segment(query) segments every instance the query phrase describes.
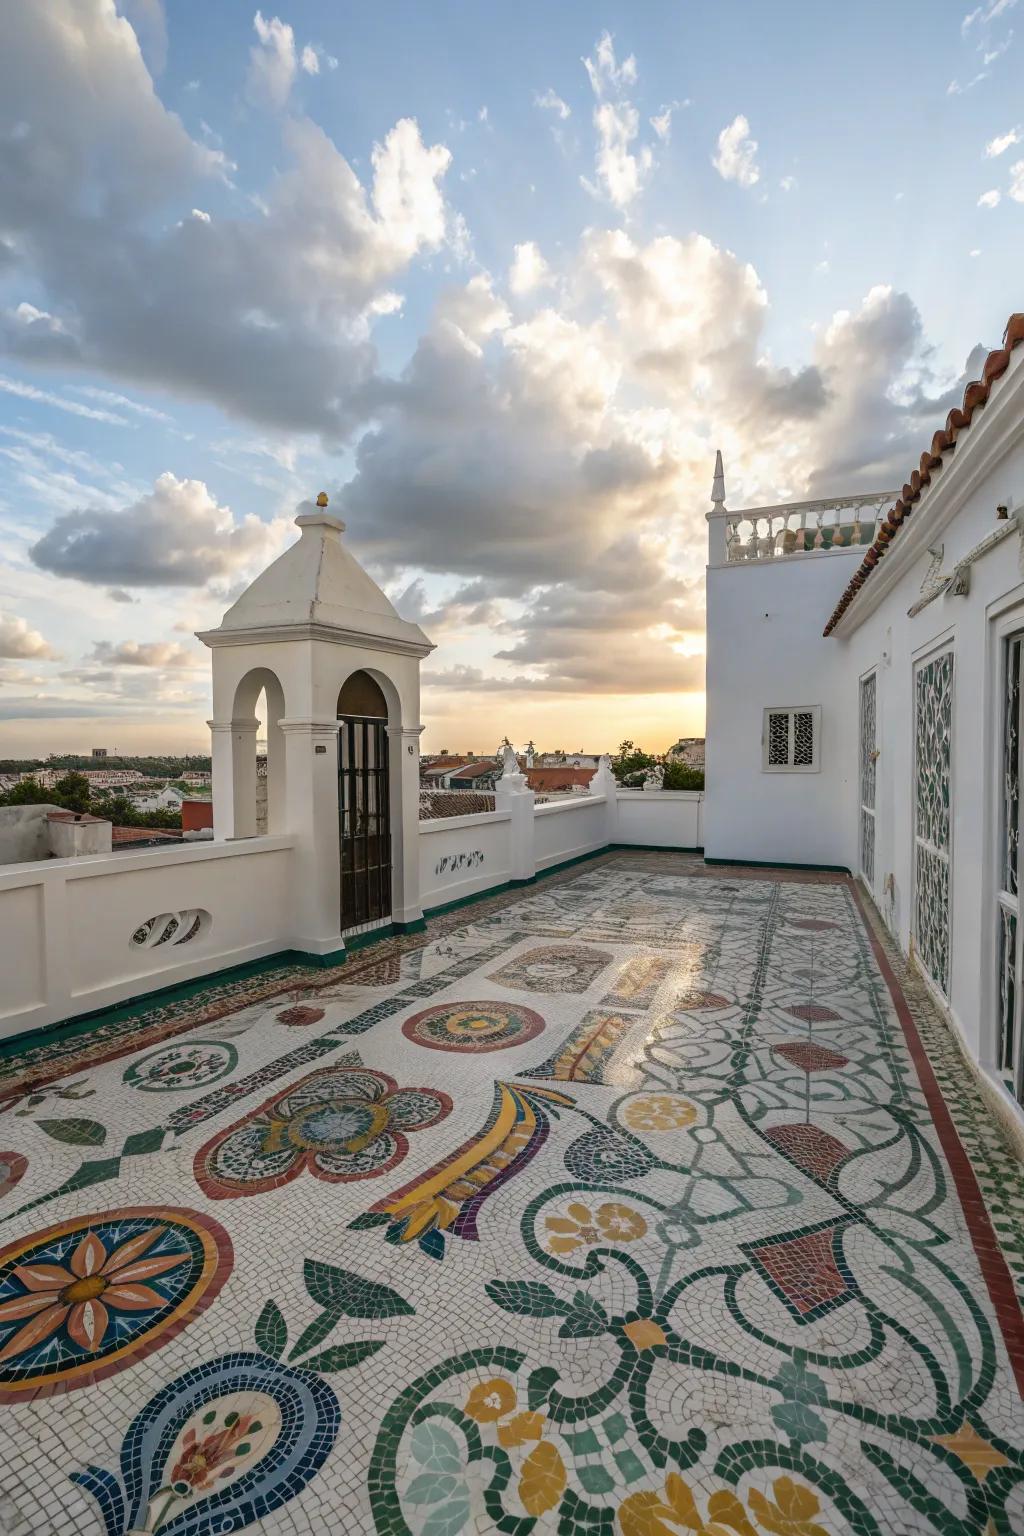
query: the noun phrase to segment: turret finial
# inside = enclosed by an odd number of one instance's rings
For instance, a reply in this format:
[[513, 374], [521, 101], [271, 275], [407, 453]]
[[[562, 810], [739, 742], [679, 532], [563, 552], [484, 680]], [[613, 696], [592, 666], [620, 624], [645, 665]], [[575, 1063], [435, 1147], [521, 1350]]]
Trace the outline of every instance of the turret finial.
[[326, 508], [328, 505], [328, 496], [326, 492], [321, 491], [316, 498], [316, 505], [320, 508]]
[[715, 510], [719, 511], [724, 510], [726, 497], [723, 462], [721, 450], [717, 450], [711, 498]]

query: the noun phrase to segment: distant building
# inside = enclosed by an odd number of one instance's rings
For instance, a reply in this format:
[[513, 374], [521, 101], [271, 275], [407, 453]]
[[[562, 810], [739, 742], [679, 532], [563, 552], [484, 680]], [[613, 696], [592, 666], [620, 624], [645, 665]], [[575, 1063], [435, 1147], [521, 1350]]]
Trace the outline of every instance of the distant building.
[[705, 764], [705, 738], [681, 738], [665, 753], [665, 762], [679, 762], [696, 769], [704, 770]]
[[491, 790], [501, 773], [501, 765], [492, 760], [471, 763], [455, 770], [448, 775], [445, 787], [455, 790]]
[[105, 747], [93, 747], [91, 750], [91, 756], [93, 760], [102, 759], [106, 759], [108, 755], [108, 749]]
[[585, 768], [596, 771], [600, 761], [600, 754], [591, 754], [582, 752], [568, 753], [556, 751], [537, 754], [531, 753], [532, 763], [528, 766], [543, 767], [556, 767]]
[[563, 766], [546, 766], [528, 767], [525, 771], [528, 788], [538, 793], [554, 794], [588, 789], [596, 767], [567, 764]]

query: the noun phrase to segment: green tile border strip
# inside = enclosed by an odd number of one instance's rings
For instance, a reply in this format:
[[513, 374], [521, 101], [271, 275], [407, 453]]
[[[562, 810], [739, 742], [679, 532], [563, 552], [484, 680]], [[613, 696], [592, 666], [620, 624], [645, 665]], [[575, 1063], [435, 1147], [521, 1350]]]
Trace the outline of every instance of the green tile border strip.
[[896, 943], [866, 890], [859, 884], [860, 904], [896, 975], [963, 1149], [971, 1166], [1021, 1304], [1024, 1309], [1024, 1167], [1002, 1123], [992, 1111], [979, 1080], [977, 1065], [967, 1057], [957, 1037], [934, 1003], [921, 976]]

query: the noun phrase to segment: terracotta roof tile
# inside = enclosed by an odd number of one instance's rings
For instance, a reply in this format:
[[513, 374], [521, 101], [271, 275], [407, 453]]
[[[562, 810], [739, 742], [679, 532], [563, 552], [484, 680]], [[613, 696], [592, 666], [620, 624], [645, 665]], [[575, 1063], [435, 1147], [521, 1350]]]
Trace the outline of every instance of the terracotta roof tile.
[[973, 417], [988, 401], [992, 384], [1007, 371], [1012, 351], [1024, 341], [1024, 311], [1011, 316], [1004, 334], [1002, 347], [989, 353], [984, 365], [981, 379], [967, 384], [961, 406], [949, 411], [944, 428], [934, 434], [929, 451], [922, 453], [919, 467], [913, 471], [900, 496], [879, 528], [874, 542], [865, 555], [861, 565], [845, 589], [823, 632], [825, 638], [831, 634], [905, 522], [911, 515], [923, 489], [930, 483], [933, 471], [942, 465], [944, 455], [954, 451], [958, 436], [970, 427]]

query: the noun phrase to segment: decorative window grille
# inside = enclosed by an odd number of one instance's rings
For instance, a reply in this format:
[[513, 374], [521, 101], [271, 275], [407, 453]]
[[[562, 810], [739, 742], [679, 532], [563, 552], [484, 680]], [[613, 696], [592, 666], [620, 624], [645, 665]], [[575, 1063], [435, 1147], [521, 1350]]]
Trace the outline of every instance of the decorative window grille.
[[151, 948], [165, 944], [178, 945], [190, 942], [211, 924], [210, 914], [202, 909], [186, 909], [171, 913], [164, 913], [148, 918], [131, 935], [131, 945], [142, 948]]
[[944, 996], [949, 996], [951, 814], [951, 748], [954, 653], [946, 651], [918, 667], [915, 678], [915, 863], [914, 936], [921, 964]]
[[807, 707], [769, 708], [765, 710], [762, 737], [762, 769], [766, 772], [818, 772], [819, 763], [820, 707]]
[[1020, 921], [1019, 869], [1022, 673], [1024, 635], [1020, 634], [1009, 637], [1004, 647], [1002, 774], [1002, 805], [999, 886], [997, 894], [998, 952], [998, 1062], [1005, 1082], [1018, 1101], [1024, 1104], [1024, 1043], [1021, 1014], [1022, 942], [1024, 935]]
[[874, 886], [875, 842], [875, 822], [877, 738], [877, 675], [873, 673], [860, 682], [860, 868], [865, 881], [870, 888]]

